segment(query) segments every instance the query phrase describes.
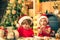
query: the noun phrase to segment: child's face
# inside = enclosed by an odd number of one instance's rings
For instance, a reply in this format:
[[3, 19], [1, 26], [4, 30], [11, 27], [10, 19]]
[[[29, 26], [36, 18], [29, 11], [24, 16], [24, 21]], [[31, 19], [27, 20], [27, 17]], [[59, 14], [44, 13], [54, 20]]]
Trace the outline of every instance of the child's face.
[[29, 28], [30, 26], [27, 21], [27, 20], [22, 21], [24, 22], [23, 27], [25, 28]]
[[42, 18], [39, 23], [41, 26], [46, 26], [47, 24], [47, 20], [44, 18]]
[[25, 28], [29, 28], [31, 26], [27, 24], [24, 24], [23, 27]]

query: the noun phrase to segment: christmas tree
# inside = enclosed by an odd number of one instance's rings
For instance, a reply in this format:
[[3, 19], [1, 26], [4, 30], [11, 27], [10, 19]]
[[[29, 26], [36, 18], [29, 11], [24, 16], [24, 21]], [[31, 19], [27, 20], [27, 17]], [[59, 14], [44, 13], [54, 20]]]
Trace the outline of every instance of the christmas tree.
[[0, 25], [3, 25], [5, 27], [9, 26], [13, 26], [15, 29], [16, 25], [16, 24], [20, 16], [21, 13], [22, 15], [21, 8], [22, 10], [22, 5], [23, 1], [15, 0], [12, 0], [8, 1], [8, 3], [4, 16], [3, 14], [3, 19], [2, 17]]

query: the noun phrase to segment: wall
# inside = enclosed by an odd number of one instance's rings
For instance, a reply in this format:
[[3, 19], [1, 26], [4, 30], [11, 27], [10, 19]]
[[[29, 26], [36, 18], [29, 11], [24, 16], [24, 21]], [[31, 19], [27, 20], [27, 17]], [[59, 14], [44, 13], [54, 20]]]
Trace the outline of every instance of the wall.
[[41, 8], [42, 12], [46, 12], [47, 9], [49, 12], [54, 12], [54, 8], [53, 7], [55, 4], [55, 2], [58, 6], [58, 10], [60, 10], [60, 1], [52, 1], [48, 2], [43, 2], [41, 3], [42, 7], [41, 5], [42, 9]]

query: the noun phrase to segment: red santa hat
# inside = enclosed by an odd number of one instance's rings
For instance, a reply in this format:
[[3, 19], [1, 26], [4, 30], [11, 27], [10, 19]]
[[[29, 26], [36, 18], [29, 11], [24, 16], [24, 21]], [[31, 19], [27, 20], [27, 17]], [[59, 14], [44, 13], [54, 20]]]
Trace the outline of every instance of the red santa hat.
[[20, 26], [21, 24], [23, 21], [23, 20], [28, 19], [30, 19], [32, 22], [32, 18], [28, 16], [22, 16], [19, 20], [18, 22]]
[[39, 24], [39, 21], [43, 18], [45, 18], [48, 24], [48, 19], [46, 15], [47, 14], [42, 14], [37, 21], [38, 21]]

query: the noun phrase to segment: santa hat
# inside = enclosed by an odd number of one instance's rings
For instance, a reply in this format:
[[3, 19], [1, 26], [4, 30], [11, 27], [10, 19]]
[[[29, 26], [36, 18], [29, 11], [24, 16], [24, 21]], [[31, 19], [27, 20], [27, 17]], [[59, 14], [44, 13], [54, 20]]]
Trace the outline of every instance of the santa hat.
[[22, 22], [26, 19], [30, 19], [32, 22], [32, 18], [28, 16], [24, 16], [20, 18], [18, 22], [19, 24], [20, 26]]
[[39, 24], [39, 21], [43, 18], [45, 18], [48, 23], [48, 19], [46, 15], [47, 14], [42, 14], [37, 21], [38, 21]]

